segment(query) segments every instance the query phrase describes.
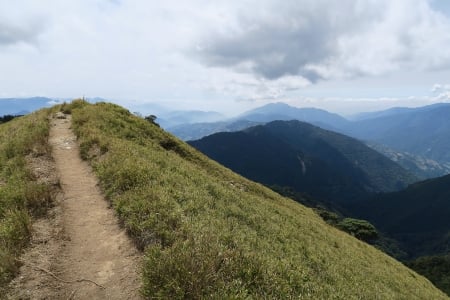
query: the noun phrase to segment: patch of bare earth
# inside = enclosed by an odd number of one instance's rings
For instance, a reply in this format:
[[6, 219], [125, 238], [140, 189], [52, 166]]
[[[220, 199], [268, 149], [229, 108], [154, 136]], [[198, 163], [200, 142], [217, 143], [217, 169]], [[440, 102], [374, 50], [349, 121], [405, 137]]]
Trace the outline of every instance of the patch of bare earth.
[[[31, 162], [32, 168], [37, 176], [43, 180], [52, 180], [60, 184], [61, 190], [54, 206], [48, 213], [48, 217], [37, 220], [33, 225], [33, 235], [30, 247], [20, 259], [23, 263], [19, 275], [12, 283], [8, 299], [140, 299], [139, 289], [140, 283], [138, 272], [141, 256], [119, 225], [112, 209], [109, 208], [97, 185], [97, 181], [88, 164], [79, 158], [79, 149], [74, 135], [70, 128], [70, 115], [65, 118], [60, 117], [52, 120], [52, 125], [49, 141], [52, 147], [52, 158], [47, 158], [46, 162]], [[51, 174], [58, 174], [52, 178]]]

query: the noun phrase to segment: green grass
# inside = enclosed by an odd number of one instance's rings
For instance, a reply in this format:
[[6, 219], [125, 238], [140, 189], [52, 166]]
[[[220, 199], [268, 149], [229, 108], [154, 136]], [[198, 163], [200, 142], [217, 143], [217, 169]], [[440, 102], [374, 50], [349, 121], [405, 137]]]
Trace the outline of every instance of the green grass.
[[17, 258], [28, 242], [31, 232], [31, 221], [33, 217], [44, 214], [51, 201], [50, 187], [43, 184], [38, 184], [27, 164], [27, 158], [43, 155], [48, 155], [50, 151], [47, 141], [49, 130], [48, 116], [49, 110], [36, 112], [25, 117], [17, 118], [7, 123], [0, 125], [0, 295], [7, 282], [17, 273], [19, 265]]
[[424, 278], [380, 251], [328, 225], [310, 209], [277, 194], [263, 186], [247, 180], [214, 162], [151, 123], [132, 115], [126, 110], [116, 105], [104, 103], [91, 104], [78, 100], [64, 108], [72, 113], [74, 129], [79, 139], [82, 157], [90, 161], [105, 193], [115, 209], [123, 225], [145, 255], [142, 268], [143, 294], [147, 299], [448, 299], [445, 295]]

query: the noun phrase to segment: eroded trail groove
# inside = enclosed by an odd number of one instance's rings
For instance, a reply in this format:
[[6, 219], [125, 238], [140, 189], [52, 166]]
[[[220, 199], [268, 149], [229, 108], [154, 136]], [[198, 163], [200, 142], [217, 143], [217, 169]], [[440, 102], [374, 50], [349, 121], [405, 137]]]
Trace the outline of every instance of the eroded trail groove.
[[63, 223], [65, 235], [69, 238], [64, 243], [58, 266], [56, 269], [63, 279], [74, 283], [66, 284], [71, 299], [139, 299], [139, 277], [137, 273], [139, 256], [135, 248], [119, 225], [112, 209], [108, 208], [108, 205], [97, 186], [97, 180], [87, 163], [81, 160], [76, 139], [70, 127], [70, 115], [66, 119], [54, 119], [50, 135], [50, 143], [53, 149], [53, 154], [62, 187], [64, 198], [62, 203], [63, 207]]
[[37, 169], [48, 169], [47, 174], [60, 181], [62, 192], [55, 206], [49, 213], [48, 217], [36, 221], [33, 227], [33, 235], [31, 245], [21, 259], [23, 263], [20, 273], [11, 285], [11, 292], [6, 298], [11, 299], [139, 299], [140, 277], [138, 273], [141, 256], [120, 226], [116, 217], [101, 193], [97, 185], [97, 180], [88, 164], [80, 159], [76, 138], [71, 129], [71, 116], [60, 116], [51, 120], [50, 142], [54, 161], [49, 168], [44, 168], [43, 163]]

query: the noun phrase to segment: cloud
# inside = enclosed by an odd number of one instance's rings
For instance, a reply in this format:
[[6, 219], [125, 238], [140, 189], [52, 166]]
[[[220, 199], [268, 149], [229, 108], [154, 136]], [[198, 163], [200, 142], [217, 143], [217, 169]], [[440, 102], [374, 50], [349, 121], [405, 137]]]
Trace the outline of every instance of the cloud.
[[434, 95], [435, 96], [430, 97], [430, 100], [433, 102], [450, 102], [450, 84], [435, 84], [432, 88], [431, 90]]
[[[191, 108], [191, 103], [203, 103], [211, 109], [218, 103], [223, 103], [223, 107], [256, 105], [253, 101], [284, 101], [301, 96], [322, 97], [364, 97], [421, 95], [434, 83], [450, 76], [450, 67], [450, 27], [448, 18], [430, 7], [428, 0], [313, 0], [250, 0], [240, 1], [218, 0], [155, 1], [141, 0], [0, 0], [0, 36], [1, 94], [6, 97], [43, 95], [60, 98], [82, 96], [100, 96], [111, 99], [170, 102]], [[420, 70], [445, 70], [425, 74]], [[391, 95], [391, 90], [408, 89]]]
[[212, 77], [206, 78], [202, 81], [205, 89], [209, 90], [213, 93], [242, 102], [269, 101], [277, 101], [282, 100], [292, 92], [302, 89], [310, 85], [310, 81], [298, 76], [284, 76], [280, 78], [271, 80], [264, 78], [257, 78], [250, 74], [244, 73], [234, 73], [233, 71], [219, 68], [213, 68], [208, 74]]
[[289, 76], [299, 76], [307, 79], [312, 83], [322, 79], [357, 77], [384, 74], [400, 70], [429, 70], [444, 69], [450, 67], [450, 54], [447, 50], [450, 46], [450, 21], [447, 17], [431, 8], [427, 0], [399, 0], [395, 1], [345, 0], [341, 1], [323, 0], [312, 1], [302, 0], [270, 1], [257, 1], [249, 0], [234, 13], [235, 17], [229, 20], [232, 25], [225, 28], [210, 26], [195, 55], [206, 66], [217, 66], [251, 74], [271, 80]]
[[257, 7], [255, 2], [244, 9], [249, 9], [249, 14], [241, 15], [237, 21], [239, 26], [234, 30], [220, 34], [213, 32], [207, 35], [198, 54], [201, 60], [208, 65], [231, 67], [238, 71], [252, 72], [268, 79], [276, 79], [288, 75], [301, 75], [311, 81], [316, 81], [319, 77], [316, 71], [308, 67], [312, 64], [321, 62], [333, 54], [333, 31], [331, 22], [318, 11], [318, 5], [303, 2], [297, 5], [291, 0], [289, 5], [282, 4], [275, 7], [274, 3], [263, 2], [263, 6], [260, 11], [252, 11], [252, 6]]
[[5, 23], [3, 20], [0, 20], [0, 46], [2, 45], [4, 46], [11, 45], [23, 42], [23, 43], [32, 44], [36, 43], [39, 35], [42, 31], [42, 27], [39, 23], [33, 22], [26, 24], [22, 24], [18, 25]]
[[0, 7], [3, 7], [0, 11], [0, 47], [10, 46], [18, 44], [23, 44], [34, 45], [38, 44], [39, 36], [45, 31], [47, 23], [41, 11], [50, 4], [45, 1], [38, 3], [28, 0], [16, 0], [12, 2], [5, 0], [0, 0]]

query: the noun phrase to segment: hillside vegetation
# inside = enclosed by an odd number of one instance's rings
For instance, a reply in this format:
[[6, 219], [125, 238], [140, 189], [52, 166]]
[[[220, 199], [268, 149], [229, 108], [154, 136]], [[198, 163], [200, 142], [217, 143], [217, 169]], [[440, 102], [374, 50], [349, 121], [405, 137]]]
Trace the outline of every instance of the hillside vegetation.
[[377, 228], [387, 233], [392, 237], [399, 241], [412, 258], [423, 255], [442, 254], [450, 251], [450, 208], [450, 174], [442, 177], [426, 180], [410, 185], [407, 189], [393, 193], [379, 194], [370, 198], [365, 202], [360, 203], [352, 209], [358, 216], [369, 220], [375, 224]]
[[425, 279], [393, 259], [370, 246], [326, 224], [311, 210], [241, 177], [212, 161], [150, 122], [134, 116], [119, 106], [103, 103], [92, 105], [79, 100], [61, 109], [73, 114], [73, 126], [81, 144], [81, 156], [91, 162], [105, 192], [130, 235], [145, 253], [143, 269], [143, 293], [147, 298], [192, 299], [290, 299], [448, 299], [445, 295]]
[[315, 199], [343, 206], [347, 203], [367, 198], [370, 193], [377, 192], [394, 191], [405, 187], [416, 180], [415, 176], [411, 174], [384, 156], [373, 150], [358, 140], [299, 121], [275, 121], [264, 125], [252, 127], [239, 132], [219, 133], [205, 137], [200, 140], [188, 142], [193, 146], [221, 164], [250, 179], [271, 186], [278, 186], [291, 188], [298, 192], [306, 193]]
[[438, 287], [449, 295], [450, 295], [450, 253], [445, 255], [425, 256], [417, 259], [408, 263], [409, 267], [419, 272], [428, 278]]
[[28, 162], [38, 157], [49, 155], [50, 151], [48, 147], [47, 140], [49, 130], [48, 119], [48, 111], [40, 111], [24, 117], [17, 118], [7, 123], [0, 125], [0, 295], [3, 295], [2, 288], [18, 271], [19, 263], [16, 259], [27, 244], [31, 233], [31, 221], [33, 217], [42, 216], [52, 201], [52, 187], [44, 182], [37, 182]]

